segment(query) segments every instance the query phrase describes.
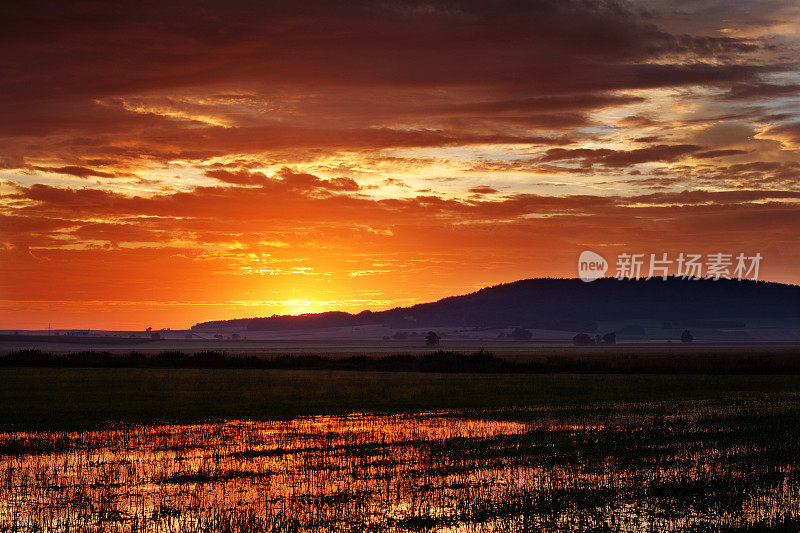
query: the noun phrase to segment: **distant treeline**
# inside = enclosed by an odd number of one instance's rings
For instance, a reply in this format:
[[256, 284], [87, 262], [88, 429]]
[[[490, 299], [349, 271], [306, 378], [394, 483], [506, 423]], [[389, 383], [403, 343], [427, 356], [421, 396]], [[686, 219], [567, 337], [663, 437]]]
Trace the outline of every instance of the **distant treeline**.
[[501, 328], [518, 326], [536, 329], [549, 329], [580, 332], [594, 332], [599, 321], [642, 319], [671, 321], [686, 326], [723, 319], [760, 318], [800, 318], [800, 286], [749, 280], [690, 280], [671, 277], [667, 279], [633, 280], [601, 279], [588, 284], [576, 279], [529, 279], [487, 288], [470, 294], [446, 298], [435, 302], [377, 312], [365, 311], [358, 314], [335, 312], [214, 321], [196, 324], [192, 329], [213, 331], [222, 328], [236, 328], [254, 331], [265, 330], [288, 330], [381, 325], [399, 329], [421, 327], [450, 327]]
[[522, 362], [500, 358], [484, 350], [469, 354], [447, 351], [438, 351], [422, 354], [399, 354], [376, 357], [367, 355], [343, 357], [316, 355], [244, 356], [212, 351], [190, 354], [177, 351], [167, 351], [152, 355], [135, 352], [120, 354], [98, 351], [57, 354], [35, 350], [16, 351], [0, 357], [0, 367], [76, 367], [99, 368], [174, 368], [197, 369], [285, 369], [408, 372], [465, 373], [652, 373], [677, 374], [800, 374], [800, 351], [793, 351], [761, 349], [756, 352], [734, 349], [722, 353], [700, 350], [638, 354], [618, 353], [603, 350], [595, 354], [534, 355]]

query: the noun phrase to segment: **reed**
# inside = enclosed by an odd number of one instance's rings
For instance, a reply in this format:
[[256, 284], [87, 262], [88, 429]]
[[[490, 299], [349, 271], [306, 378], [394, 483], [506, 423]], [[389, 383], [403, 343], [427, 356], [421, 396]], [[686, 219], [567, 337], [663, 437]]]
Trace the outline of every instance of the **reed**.
[[792, 392], [761, 398], [644, 402], [506, 409], [301, 417], [280, 421], [235, 421], [209, 424], [142, 426], [75, 432], [20, 432], [0, 434], [0, 531], [227, 532], [306, 531], [723, 531], [798, 530], [800, 520], [800, 398]]

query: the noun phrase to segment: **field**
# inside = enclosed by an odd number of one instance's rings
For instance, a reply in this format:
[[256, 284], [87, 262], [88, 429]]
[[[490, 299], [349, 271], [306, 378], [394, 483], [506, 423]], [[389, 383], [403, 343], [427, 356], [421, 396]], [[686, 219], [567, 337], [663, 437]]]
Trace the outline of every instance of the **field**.
[[0, 493], [0, 531], [706, 531], [798, 531], [800, 521], [800, 375], [453, 374], [315, 371], [122, 368], [1, 368], [0, 377]]
[[680, 375], [462, 374], [280, 370], [23, 368], [0, 368], [0, 431], [50, 431], [96, 429], [110, 423], [143, 424], [213, 422], [223, 420], [263, 420], [286, 419], [306, 415], [335, 415], [356, 412], [401, 413], [448, 409], [502, 409], [520, 407], [602, 405], [612, 402], [626, 403], [717, 399], [735, 401], [743, 399], [766, 401], [774, 395], [791, 396], [800, 390], [800, 375]]
[[[36, 349], [51, 352], [65, 352], [95, 350], [119, 353], [135, 350], [146, 354], [177, 350], [186, 353], [214, 351], [236, 354], [329, 354], [333, 355], [364, 354], [416, 353], [428, 351], [423, 339], [428, 330], [434, 330], [442, 336], [440, 348], [451, 351], [471, 352], [484, 348], [489, 351], [510, 356], [522, 356], [531, 353], [573, 349], [572, 339], [577, 331], [530, 329], [531, 340], [515, 340], [511, 334], [514, 328], [489, 329], [456, 327], [423, 327], [399, 329], [373, 325], [369, 326], [257, 331], [233, 328], [208, 331], [178, 330], [156, 331], [95, 331], [78, 335], [67, 330], [22, 331], [0, 330], [0, 354], [16, 350]], [[702, 327], [710, 324], [698, 324], [690, 326], [696, 344], [709, 348], [735, 346], [758, 350], [765, 346], [797, 346], [800, 342], [800, 321], [796, 318], [776, 318], [770, 319], [742, 318], [740, 323], [748, 327]], [[617, 349], [680, 349], [680, 336], [684, 328], [676, 326], [665, 329], [659, 320], [626, 320], [600, 323], [598, 332], [617, 331]]]

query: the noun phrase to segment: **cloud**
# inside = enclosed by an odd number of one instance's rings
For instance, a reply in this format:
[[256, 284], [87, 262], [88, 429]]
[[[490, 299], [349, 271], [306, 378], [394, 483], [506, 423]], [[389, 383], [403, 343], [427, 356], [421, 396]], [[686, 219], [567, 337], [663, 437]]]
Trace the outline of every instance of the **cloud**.
[[284, 184], [294, 189], [303, 190], [308, 190], [316, 188], [326, 189], [336, 191], [358, 191], [360, 188], [356, 181], [350, 178], [342, 177], [333, 178], [328, 180], [321, 179], [314, 175], [306, 173], [293, 171], [293, 170], [284, 166], [277, 174], [282, 180]]
[[492, 187], [488, 186], [477, 186], [469, 188], [469, 192], [479, 195], [490, 194], [495, 194], [499, 192], [498, 190]]
[[237, 185], [250, 185], [264, 187], [282, 185], [290, 189], [306, 191], [316, 189], [324, 189], [332, 191], [357, 191], [361, 188], [355, 180], [345, 177], [337, 177], [329, 179], [322, 179], [317, 176], [307, 173], [294, 171], [288, 167], [284, 167], [277, 172], [274, 177], [269, 178], [263, 173], [242, 169], [234, 171], [219, 169], [205, 171], [205, 175], [219, 180], [225, 183]]
[[268, 179], [262, 172], [254, 172], [244, 169], [233, 171], [221, 169], [205, 170], [205, 175], [219, 180], [225, 183], [239, 185], [263, 185], [268, 183]]
[[646, 128], [653, 127], [659, 125], [658, 122], [648, 117], [636, 115], [624, 117], [618, 121], [619, 125], [628, 126], [636, 128]]
[[[367, 224], [377, 227], [403, 220], [409, 216], [447, 220], [452, 216], [475, 221], [495, 217], [499, 220], [536, 214], [595, 214], [621, 208], [627, 209], [642, 204], [668, 206], [679, 204], [712, 204], [733, 208], [742, 202], [800, 198], [800, 191], [778, 190], [750, 190], [720, 191], [690, 190], [626, 196], [570, 195], [553, 196], [527, 193], [512, 194], [498, 200], [460, 200], [431, 195], [424, 195], [408, 198], [373, 199], [345, 193], [338, 195], [316, 195], [319, 189], [345, 191], [340, 184], [308, 174], [299, 173], [287, 168], [278, 173], [278, 178], [268, 179], [269, 186], [261, 188], [239, 187], [200, 187], [192, 192], [175, 192], [152, 197], [128, 196], [98, 189], [75, 189], [37, 184], [27, 187], [17, 187], [13, 197], [37, 202], [13, 209], [17, 215], [44, 221], [47, 217], [69, 220], [78, 212], [92, 213], [95, 218], [133, 218], [149, 217], [147, 224], [164, 224], [164, 228], [175, 228], [176, 216], [185, 221], [187, 231], [194, 231], [200, 227], [224, 227], [227, 222], [238, 226], [260, 221], [272, 221], [276, 224], [307, 224], [309, 220], [319, 224], [341, 223], [346, 226]], [[497, 189], [481, 185], [473, 191], [491, 195]], [[736, 171], [743, 171], [741, 167], [731, 166]]]
[[783, 84], [785, 85], [766, 83], [758, 83], [754, 84], [736, 84], [726, 93], [722, 97], [728, 100], [741, 100], [764, 99], [787, 96], [796, 96], [800, 95], [800, 84]]
[[653, 162], [670, 162], [702, 149], [701, 146], [685, 144], [681, 145], [655, 145], [644, 148], [629, 150], [597, 149], [573, 149], [553, 148], [548, 150], [538, 160], [542, 162], [549, 162], [577, 160], [586, 165], [599, 164], [608, 167], [614, 167], [619, 168], [642, 163]]
[[402, 10], [387, 4], [354, 3], [334, 7], [323, 2], [305, 2], [301, 8], [235, 2], [207, 9], [185, 3], [144, 10], [136, 3], [61, 5], [14, 4], [5, 13], [11, 23], [3, 38], [8, 53], [1, 60], [0, 103], [6, 102], [0, 132], [10, 155], [38, 161], [57, 153], [74, 157], [119, 159], [130, 166], [287, 150], [354, 150], [487, 144], [565, 144], [575, 140], [575, 135], [554, 136], [553, 132], [593, 125], [593, 113], [605, 108], [643, 104], [648, 97], [624, 91], [696, 85], [728, 87], [743, 99], [747, 90], [766, 90], [760, 76], [789, 68], [771, 55], [771, 44], [763, 39], [716, 36], [715, 21], [708, 21], [711, 35], [670, 33], [658, 25], [671, 11], [642, 13], [630, 5], [614, 1], [588, 3], [577, 1], [496, 4], [407, 3]]
[[727, 149], [720, 149], [718, 150], [713, 150], [702, 152], [697, 152], [693, 154], [693, 157], [705, 159], [708, 158], [712, 158], [725, 157], [735, 155], [741, 155], [749, 153], [747, 150]]
[[[189, 192], [165, 192], [147, 197], [89, 188], [56, 187], [39, 184], [17, 187], [3, 199], [19, 201], [1, 221], [0, 239], [11, 247], [0, 251], [0, 286], [9, 299], [46, 297], [45, 286], [58, 286], [61, 299], [81, 301], [102, 281], [104, 299], [159, 300], [167, 295], [176, 301], [216, 301], [220, 291], [280, 290], [276, 278], [287, 277], [286, 287], [309, 287], [304, 272], [326, 272], [330, 281], [313, 282], [315, 289], [337, 295], [356, 290], [346, 280], [351, 271], [390, 271], [388, 279], [403, 279], [379, 285], [389, 299], [400, 297], [408, 279], [436, 295], [445, 287], [456, 292], [476, 272], [473, 259], [478, 251], [487, 251], [487, 263], [480, 265], [479, 275], [496, 276], [500, 267], [511, 280], [535, 274], [556, 275], [574, 266], [573, 254], [591, 244], [612, 252], [619, 247], [644, 253], [671, 250], [762, 250], [766, 231], [772, 243], [784, 245], [785, 265], [770, 255], [774, 276], [790, 275], [789, 263], [798, 259], [795, 227], [800, 221], [800, 191], [782, 190], [688, 191], [624, 195], [550, 195], [522, 193], [452, 199], [429, 194], [406, 198], [368, 198], [359, 191], [327, 191], [321, 178], [287, 169], [269, 178], [266, 186], [223, 184], [218, 187], [198, 187]], [[366, 291], [374, 279], [357, 286]]]
[[759, 131], [755, 137], [759, 139], [772, 140], [777, 142], [781, 145], [782, 149], [789, 150], [800, 150], [800, 122], [795, 122], [779, 125], [769, 126]]
[[41, 166], [31, 166], [30, 168], [41, 172], [63, 174], [70, 175], [82, 178], [93, 177], [99, 177], [110, 178], [117, 177], [117, 174], [113, 173], [104, 172], [85, 167], [77, 166], [49, 167]]

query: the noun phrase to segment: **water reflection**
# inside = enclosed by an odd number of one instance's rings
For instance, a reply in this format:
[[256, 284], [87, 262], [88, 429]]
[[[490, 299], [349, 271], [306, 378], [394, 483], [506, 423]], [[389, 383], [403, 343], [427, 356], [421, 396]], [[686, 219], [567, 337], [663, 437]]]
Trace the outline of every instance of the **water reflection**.
[[[688, 406], [631, 406], [600, 410], [539, 410], [473, 413], [441, 412], [390, 416], [361, 414], [339, 417], [313, 417], [282, 421], [143, 427], [90, 432], [42, 434], [17, 433], [0, 435], [0, 531], [189, 531], [196, 530], [263, 531], [418, 530], [461, 531], [577, 530], [600, 529], [628, 531], [695, 529], [707, 524], [741, 527], [796, 519], [799, 511], [796, 443], [776, 444], [752, 417], [757, 405], [722, 406], [695, 404]], [[796, 414], [796, 405], [771, 405], [775, 420]], [[774, 431], [774, 419], [758, 415]]]

